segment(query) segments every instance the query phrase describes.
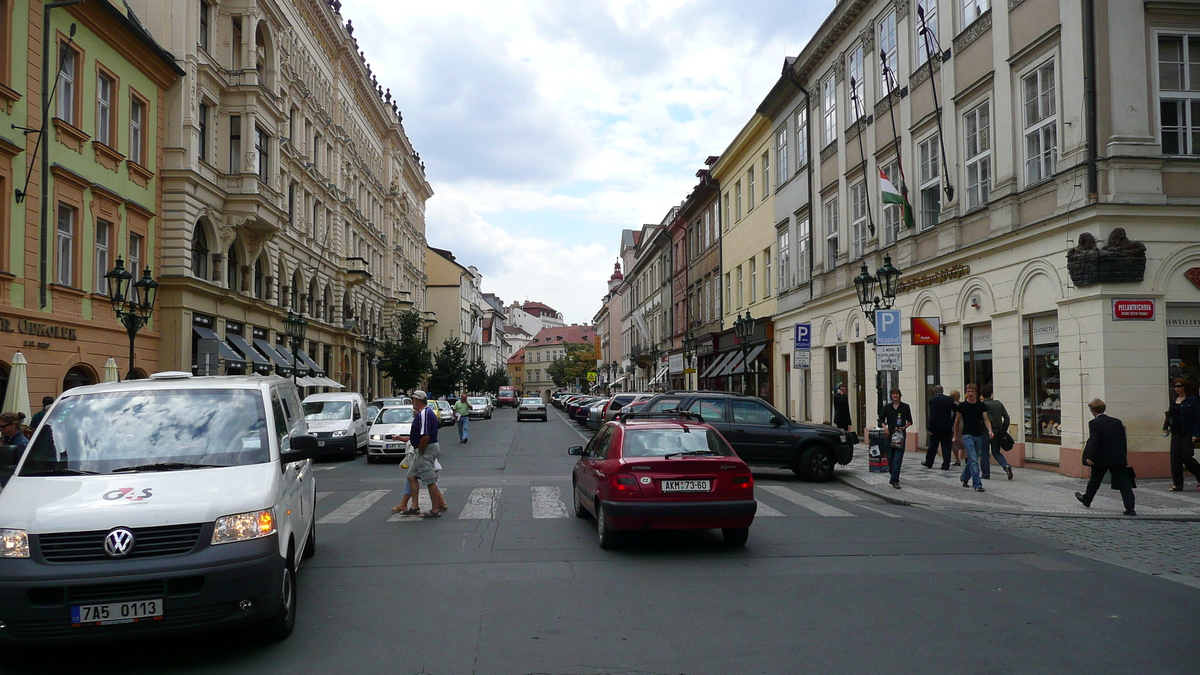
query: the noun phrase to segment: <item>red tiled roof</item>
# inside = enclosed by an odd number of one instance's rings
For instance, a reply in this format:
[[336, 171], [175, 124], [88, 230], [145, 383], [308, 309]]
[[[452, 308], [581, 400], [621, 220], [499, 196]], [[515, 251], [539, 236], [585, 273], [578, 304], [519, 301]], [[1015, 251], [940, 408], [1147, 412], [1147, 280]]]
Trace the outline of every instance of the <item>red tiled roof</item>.
[[521, 335], [525, 336], [532, 337], [528, 332], [516, 325], [506, 326], [503, 332], [507, 335], [515, 335], [519, 336]]
[[526, 348], [522, 347], [508, 359], [507, 364], [521, 364], [525, 362], [525, 349]]
[[528, 313], [533, 314], [535, 309], [540, 313], [550, 312], [553, 316], [558, 314], [556, 310], [542, 303], [533, 301], [527, 301], [522, 305], [522, 309]]
[[596, 336], [595, 328], [589, 326], [574, 325], [570, 326], [543, 328], [533, 339], [528, 346], [537, 347], [555, 344], [575, 343], [584, 344], [592, 343]]

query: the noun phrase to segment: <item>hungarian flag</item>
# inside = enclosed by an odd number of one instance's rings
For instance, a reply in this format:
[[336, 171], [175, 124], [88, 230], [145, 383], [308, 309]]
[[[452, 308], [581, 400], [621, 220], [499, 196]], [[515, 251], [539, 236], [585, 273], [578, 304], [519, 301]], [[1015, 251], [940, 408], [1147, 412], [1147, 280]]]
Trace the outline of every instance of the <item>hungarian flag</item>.
[[912, 207], [907, 198], [907, 188], [903, 180], [903, 176], [901, 172], [901, 190], [897, 190], [881, 168], [879, 172], [880, 180], [880, 187], [883, 203], [900, 205], [902, 209], [902, 218], [906, 228], [915, 228], [915, 222]]

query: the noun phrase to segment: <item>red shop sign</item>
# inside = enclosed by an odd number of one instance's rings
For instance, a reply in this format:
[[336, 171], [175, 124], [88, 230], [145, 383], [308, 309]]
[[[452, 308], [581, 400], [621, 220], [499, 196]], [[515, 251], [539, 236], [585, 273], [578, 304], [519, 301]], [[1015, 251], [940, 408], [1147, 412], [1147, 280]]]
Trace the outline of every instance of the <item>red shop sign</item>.
[[1119, 299], [1113, 298], [1112, 303], [1112, 320], [1144, 320], [1153, 321], [1155, 317], [1155, 299]]

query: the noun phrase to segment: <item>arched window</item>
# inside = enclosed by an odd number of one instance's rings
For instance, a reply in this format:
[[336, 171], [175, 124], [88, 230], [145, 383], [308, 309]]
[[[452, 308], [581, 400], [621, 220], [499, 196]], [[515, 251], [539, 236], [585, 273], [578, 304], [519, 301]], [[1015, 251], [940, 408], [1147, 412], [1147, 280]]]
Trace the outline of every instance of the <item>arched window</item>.
[[255, 298], [264, 299], [265, 286], [266, 266], [264, 263], [264, 258], [260, 256], [256, 261], [254, 267], [253, 292]]
[[75, 387], [95, 384], [97, 381], [94, 375], [87, 366], [77, 365], [68, 370], [63, 380], [63, 391], [71, 389]]
[[255, 37], [255, 68], [259, 76], [261, 83], [273, 90], [274, 85], [274, 73], [271, 37], [264, 21], [259, 21], [256, 28]]
[[325, 322], [332, 323], [333, 319], [333, 312], [334, 308], [332, 302], [332, 296], [330, 287], [328, 284], [324, 287], [323, 296], [323, 301], [322, 305]]
[[195, 278], [209, 280], [209, 275], [210, 251], [208, 246], [207, 237], [204, 230], [204, 226], [198, 221], [195, 226], [191, 254], [191, 266], [192, 274]]
[[290, 307], [293, 311], [298, 313], [302, 311], [301, 296], [303, 293], [303, 282], [299, 270], [293, 274], [292, 281], [292, 293]]
[[227, 252], [226, 263], [227, 287], [235, 291], [241, 289], [240, 278], [240, 263], [235, 243], [230, 246]]
[[288, 303], [287, 290], [289, 290], [286, 283], [287, 278], [285, 272], [284, 262], [281, 257], [277, 270], [276, 282], [280, 287], [276, 299], [277, 303], [279, 307], [287, 307]]
[[351, 321], [354, 317], [354, 312], [349, 293], [347, 292], [343, 294], [342, 307], [342, 321], [345, 322]]
[[307, 310], [310, 317], [314, 317], [317, 316], [317, 283], [315, 277], [310, 280], [308, 288], [307, 301]]

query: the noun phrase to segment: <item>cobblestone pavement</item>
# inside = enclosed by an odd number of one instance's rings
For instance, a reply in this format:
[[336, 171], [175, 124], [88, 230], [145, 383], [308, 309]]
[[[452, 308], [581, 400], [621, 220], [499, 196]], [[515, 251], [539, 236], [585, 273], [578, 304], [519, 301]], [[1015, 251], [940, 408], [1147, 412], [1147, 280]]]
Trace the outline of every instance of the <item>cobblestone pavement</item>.
[[1158, 576], [1162, 576], [1200, 589], [1200, 522], [1067, 518], [1017, 514], [976, 512], [972, 515], [992, 524], [999, 529], [1009, 530], [1019, 535], [1036, 535], [1062, 544], [1066, 549], [1083, 556]]
[[[838, 467], [836, 477], [844, 483], [888, 500], [939, 508], [972, 511], [1048, 514], [1067, 516], [1125, 518], [1119, 493], [1104, 485], [1097, 494], [1090, 509], [1079, 504], [1073, 496], [1076, 491], [1083, 492], [1087, 481], [1037, 469], [1014, 468], [1014, 480], [1009, 481], [1003, 471], [993, 464], [991, 479], [983, 481], [985, 492], [980, 493], [962, 487], [959, 477], [962, 467], [953, 467], [948, 471], [939, 470], [940, 458], [932, 470], [923, 466], [924, 452], [906, 453], [901, 473], [902, 489], [896, 490], [889, 485], [889, 473], [870, 473], [867, 448], [860, 444], [855, 450], [855, 459], [845, 467]], [[1189, 482], [1185, 491], [1177, 493], [1168, 492], [1169, 479], [1137, 479], [1139, 488], [1135, 490], [1136, 508], [1140, 518], [1200, 519], [1200, 492]]]

